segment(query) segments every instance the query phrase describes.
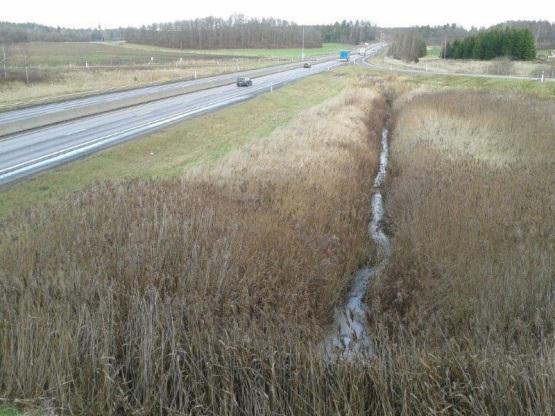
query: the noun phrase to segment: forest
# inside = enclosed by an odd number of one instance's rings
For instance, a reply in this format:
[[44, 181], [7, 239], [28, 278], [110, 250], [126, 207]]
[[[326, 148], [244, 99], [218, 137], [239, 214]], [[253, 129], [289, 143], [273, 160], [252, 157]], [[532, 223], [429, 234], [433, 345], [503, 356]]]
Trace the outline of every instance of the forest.
[[446, 43], [440, 56], [450, 59], [463, 59], [490, 60], [499, 57], [506, 57], [516, 60], [533, 60], [536, 56], [536, 49], [534, 39], [529, 29], [515, 29], [507, 27], [503, 29], [492, 29], [487, 31], [483, 31], [474, 36], [467, 37], [462, 40], [456, 40]]

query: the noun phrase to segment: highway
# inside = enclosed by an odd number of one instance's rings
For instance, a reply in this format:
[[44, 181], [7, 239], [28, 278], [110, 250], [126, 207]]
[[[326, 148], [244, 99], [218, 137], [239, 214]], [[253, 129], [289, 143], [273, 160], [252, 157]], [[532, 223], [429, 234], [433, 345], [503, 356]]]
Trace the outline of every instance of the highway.
[[[338, 66], [338, 61], [316, 64], [310, 69], [298, 68], [254, 79], [254, 86], [246, 88], [240, 88], [232, 84], [182, 95], [86, 117], [0, 138], [0, 185], [4, 185], [42, 171], [82, 157], [114, 145], [155, 131], [194, 116], [224, 107], [270, 91], [280, 86]], [[73, 103], [62, 103], [68, 105]]]
[[[336, 58], [330, 61], [314, 64], [311, 69], [301, 68], [299, 63], [295, 68], [253, 79], [254, 83], [252, 87], [240, 88], [234, 84], [221, 86], [198, 91], [80, 118], [11, 135], [0, 137], [0, 186], [8, 184], [112, 146], [147, 134], [195, 116], [222, 108], [226, 106], [246, 100], [292, 82], [342, 65]], [[114, 93], [77, 100], [29, 108], [0, 115], [6, 117], [30, 117], [38, 111], [55, 111], [60, 108], [66, 110], [72, 106], [87, 105], [93, 100], [100, 103], [104, 100], [116, 99]], [[118, 93], [118, 98], [123, 94], [144, 94], [144, 88], [139, 91], [134, 90]], [[372, 46], [367, 50], [369, 54], [376, 53], [380, 49]], [[148, 88], [170, 88], [170, 84]], [[351, 63], [356, 63], [361, 57], [356, 55]]]

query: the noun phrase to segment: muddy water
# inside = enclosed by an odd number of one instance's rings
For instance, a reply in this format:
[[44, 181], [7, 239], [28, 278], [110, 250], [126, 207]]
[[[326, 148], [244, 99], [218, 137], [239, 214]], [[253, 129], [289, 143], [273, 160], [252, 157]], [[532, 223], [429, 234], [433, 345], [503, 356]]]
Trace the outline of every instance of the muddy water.
[[331, 333], [324, 345], [325, 355], [332, 360], [341, 359], [370, 358], [374, 356], [374, 343], [367, 329], [367, 309], [363, 301], [367, 291], [369, 281], [384, 267], [391, 251], [390, 240], [383, 230], [381, 224], [384, 213], [382, 189], [384, 184], [387, 169], [389, 153], [388, 130], [384, 128], [382, 132], [379, 167], [374, 180], [371, 201], [371, 217], [368, 227], [368, 232], [377, 247], [379, 262], [375, 265], [362, 268], [354, 274], [352, 284], [345, 303], [341, 309], [337, 311]]

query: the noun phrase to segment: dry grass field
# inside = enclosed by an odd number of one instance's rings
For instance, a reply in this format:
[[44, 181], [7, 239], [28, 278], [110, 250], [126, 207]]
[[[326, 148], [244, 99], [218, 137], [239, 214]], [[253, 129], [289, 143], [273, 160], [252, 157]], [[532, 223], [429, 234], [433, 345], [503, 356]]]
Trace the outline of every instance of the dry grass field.
[[[175, 176], [86, 183], [84, 189], [36, 208], [14, 210], [0, 222], [0, 400], [28, 409], [56, 414], [325, 415], [552, 415], [555, 411], [555, 281], [554, 277], [555, 209], [553, 157], [555, 153], [555, 100], [545, 91], [538, 95], [515, 93], [509, 84], [485, 84], [489, 90], [470, 89], [349, 68], [313, 81], [303, 96], [318, 82], [349, 86], [324, 102], [304, 110], [262, 138], [247, 141], [218, 156], [217, 163], [197, 163], [187, 170], [168, 162]], [[322, 358], [321, 343], [330, 328], [335, 308], [342, 304], [353, 273], [376, 254], [367, 234], [370, 195], [384, 122], [390, 130], [390, 166], [384, 191], [387, 230], [394, 250], [385, 267], [371, 283], [366, 301], [376, 355], [372, 361], [331, 363]], [[170, 136], [191, 134], [184, 124]]]
[[439, 412], [450, 407], [459, 414], [552, 414], [555, 410], [555, 353], [553, 331], [555, 312], [554, 244], [555, 240], [555, 173], [552, 166], [555, 149], [555, 105], [554, 101], [506, 93], [452, 91], [420, 94], [399, 105], [395, 113], [390, 180], [387, 193], [387, 208], [393, 240], [394, 253], [384, 274], [370, 290], [376, 325], [393, 337], [387, 342], [397, 346], [397, 360], [405, 361], [398, 377], [407, 382], [412, 377], [415, 383], [407, 386], [409, 390], [425, 389], [426, 393], [408, 392], [408, 407], [424, 413], [426, 408]]
[[543, 71], [545, 78], [555, 78], [555, 63], [544, 61], [511, 61], [507, 59], [497, 59], [489, 61], [471, 60], [462, 60], [433, 58], [426, 58], [422, 59], [417, 63], [412, 62], [408, 63], [387, 57], [383, 57], [380, 62], [388, 67], [410, 69], [426, 70], [431, 73], [436, 72], [500, 75], [507, 75], [525, 77], [531, 77], [540, 78]]

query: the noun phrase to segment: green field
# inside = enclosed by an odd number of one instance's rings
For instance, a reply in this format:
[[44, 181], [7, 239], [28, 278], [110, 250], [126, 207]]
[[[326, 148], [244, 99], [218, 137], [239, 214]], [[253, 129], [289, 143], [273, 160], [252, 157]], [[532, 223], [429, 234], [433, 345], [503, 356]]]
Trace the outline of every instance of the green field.
[[439, 46], [427, 46], [427, 53], [425, 58], [439, 58], [441, 53], [441, 49], [443, 49]]
[[180, 59], [217, 59], [219, 54], [205, 54], [194, 52], [189, 52], [172, 49], [164, 49], [114, 43], [77, 42], [32, 42], [16, 45], [12, 51], [13, 58], [11, 64], [22, 64], [23, 55], [27, 55], [29, 65], [44, 65], [55, 66], [71, 64], [81, 66], [87, 62], [91, 65], [111, 65], [144, 64], [150, 62], [153, 57], [152, 63], [161, 63], [174, 62]]
[[[211, 54], [231, 56], [243, 56], [272, 58], [300, 58], [301, 54], [301, 47], [297, 48], [271, 49], [225, 49], [207, 50], [187, 51], [205, 54]], [[324, 43], [322, 48], [305, 48], [305, 56], [310, 57], [339, 53], [340, 49], [351, 49], [354, 45], [350, 45], [338, 43]]]

